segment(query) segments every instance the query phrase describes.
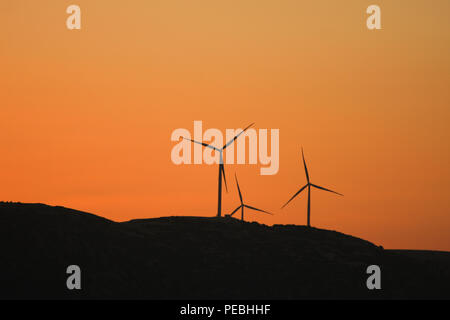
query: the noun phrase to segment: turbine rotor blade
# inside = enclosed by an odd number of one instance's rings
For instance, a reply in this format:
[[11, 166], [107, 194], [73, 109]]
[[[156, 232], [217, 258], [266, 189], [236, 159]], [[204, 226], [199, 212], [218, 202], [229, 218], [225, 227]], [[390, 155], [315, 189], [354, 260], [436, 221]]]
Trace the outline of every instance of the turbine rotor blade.
[[273, 215], [272, 213], [265, 211], [261, 209], [256, 208], [248, 205], [245, 205], [243, 206], [253, 210], [261, 212], [268, 214]]
[[226, 148], [231, 144], [242, 134], [248, 129], [255, 124], [253, 123], [248, 126], [242, 131], [238, 134], [232, 139], [225, 144], [222, 149], [222, 150]]
[[305, 170], [306, 177], [307, 179], [308, 184], [310, 181], [309, 175], [306, 163], [303, 150], [303, 146], [302, 149], [302, 154], [303, 162]]
[[227, 183], [225, 173], [224, 166], [222, 163], [220, 166], [221, 173], [223, 177], [226, 190], [226, 192], [228, 192]]
[[182, 138], [189, 141], [190, 141], [194, 143], [200, 144], [204, 146], [212, 149], [218, 151], [219, 151], [221, 150], [213, 146], [206, 143], [196, 141], [192, 139], [188, 139], [184, 137]]
[[241, 205], [243, 205], [243, 199], [239, 185], [236, 173], [235, 172], [235, 177], [238, 191], [240, 200], [241, 201]]
[[241, 204], [240, 206], [235, 209], [230, 215], [230, 217], [234, 215], [242, 206]]
[[343, 196], [343, 194], [337, 192], [323, 187], [316, 185], [312, 184], [310, 185], [318, 189], [319, 189], [333, 193]]
[[289, 200], [290, 201], [288, 201], [281, 207], [282, 209], [289, 203], [299, 194], [309, 185], [307, 184], [304, 186], [292, 196]]

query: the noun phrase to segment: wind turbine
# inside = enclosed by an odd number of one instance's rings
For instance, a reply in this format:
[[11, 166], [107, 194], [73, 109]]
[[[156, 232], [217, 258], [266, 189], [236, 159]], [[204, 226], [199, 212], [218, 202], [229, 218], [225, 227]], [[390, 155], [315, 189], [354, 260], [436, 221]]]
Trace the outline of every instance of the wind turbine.
[[255, 124], [253, 123], [252, 123], [243, 130], [232, 139], [225, 144], [222, 148], [218, 148], [213, 146], [206, 143], [196, 141], [192, 139], [188, 139], [183, 137], [183, 139], [188, 140], [194, 143], [200, 144], [206, 147], [214, 150], [218, 152], [219, 152], [220, 156], [219, 168], [218, 183], [218, 207], [217, 216], [221, 218], [221, 213], [222, 191], [222, 175], [224, 180], [226, 191], [228, 192], [225, 174], [223, 160], [223, 151], [230, 145], [243, 133], [252, 126]]
[[244, 221], [244, 208], [246, 208], [257, 211], [272, 215], [274, 215], [271, 213], [257, 208], [244, 204], [242, 194], [239, 185], [238, 180], [236, 174], [235, 175], [236, 183], [238, 191], [241, 204], [241, 205], [236, 208], [233, 212], [226, 216], [232, 217], [240, 208], [241, 210], [241, 220]]
[[283, 208], [290, 202], [299, 194], [306, 188], [308, 188], [308, 196], [307, 215], [307, 226], [310, 227], [310, 218], [311, 198], [311, 187], [330, 192], [343, 196], [343, 194], [341, 194], [332, 190], [316, 185], [311, 183], [303, 152], [303, 147], [302, 150], [302, 155], [305, 171], [307, 182], [308, 183], [304, 186], [291, 197], [282, 207]]

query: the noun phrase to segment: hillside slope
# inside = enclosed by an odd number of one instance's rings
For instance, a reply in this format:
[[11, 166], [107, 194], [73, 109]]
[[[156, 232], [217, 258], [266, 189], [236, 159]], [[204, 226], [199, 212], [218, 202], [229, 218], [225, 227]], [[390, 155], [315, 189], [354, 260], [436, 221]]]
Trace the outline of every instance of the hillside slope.
[[[367, 241], [337, 232], [299, 226], [268, 226], [226, 218], [174, 217], [138, 220], [117, 223], [94, 215], [65, 208], [34, 204], [0, 203], [0, 248], [2, 258], [0, 262], [0, 298], [85, 298], [228, 299], [375, 298], [449, 298], [450, 276], [450, 253], [438, 252], [384, 250]], [[66, 289], [66, 267], [74, 263], [82, 268], [82, 291], [70, 291]], [[382, 290], [370, 291], [366, 288], [366, 267], [372, 264], [380, 265], [382, 272]]]

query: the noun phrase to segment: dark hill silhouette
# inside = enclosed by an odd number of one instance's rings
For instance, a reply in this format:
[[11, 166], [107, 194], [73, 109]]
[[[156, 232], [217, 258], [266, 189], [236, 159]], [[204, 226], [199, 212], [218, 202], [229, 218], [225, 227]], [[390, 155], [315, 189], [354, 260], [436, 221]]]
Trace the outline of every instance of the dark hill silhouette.
[[[174, 217], [136, 220], [118, 223], [90, 214], [61, 207], [54, 207], [37, 204], [0, 203], [0, 298], [141, 298], [164, 299], [233, 299], [366, 298], [449, 298], [450, 278], [450, 252], [384, 250], [367, 241], [337, 232], [291, 225], [270, 227], [256, 223], [243, 222], [233, 218]], [[70, 291], [66, 289], [66, 267], [73, 263], [82, 268], [82, 291]], [[366, 287], [366, 267], [371, 264], [380, 265], [382, 272], [382, 291], [369, 291]]]

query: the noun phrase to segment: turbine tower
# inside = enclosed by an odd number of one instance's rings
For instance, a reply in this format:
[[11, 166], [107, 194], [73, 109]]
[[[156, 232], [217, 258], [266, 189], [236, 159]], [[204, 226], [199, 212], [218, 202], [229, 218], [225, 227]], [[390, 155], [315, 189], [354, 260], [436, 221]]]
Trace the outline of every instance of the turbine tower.
[[310, 222], [311, 200], [311, 187], [322, 190], [334, 193], [343, 196], [343, 194], [341, 194], [332, 190], [316, 185], [311, 183], [303, 151], [303, 147], [302, 150], [302, 157], [306, 176], [307, 182], [308, 183], [304, 186], [291, 197], [282, 207], [283, 208], [290, 202], [306, 188], [307, 188], [308, 192], [307, 216], [307, 226], [310, 227]]
[[227, 186], [224, 167], [223, 160], [223, 151], [230, 145], [243, 133], [252, 126], [255, 124], [253, 123], [252, 123], [243, 130], [232, 139], [225, 144], [222, 148], [218, 148], [213, 146], [206, 143], [196, 141], [192, 139], [188, 139], [183, 137], [183, 139], [188, 140], [194, 143], [200, 144], [206, 147], [214, 150], [218, 152], [219, 152], [220, 157], [218, 177], [218, 204], [217, 217], [221, 217], [222, 189], [222, 175], [224, 180], [226, 190], [228, 191]]
[[226, 215], [232, 217], [240, 208], [241, 210], [241, 220], [244, 221], [244, 208], [246, 208], [257, 211], [272, 215], [274, 215], [271, 213], [257, 208], [244, 204], [242, 194], [239, 185], [238, 180], [236, 174], [235, 175], [236, 183], [238, 191], [241, 204], [241, 205], [236, 208], [233, 212], [228, 215]]

